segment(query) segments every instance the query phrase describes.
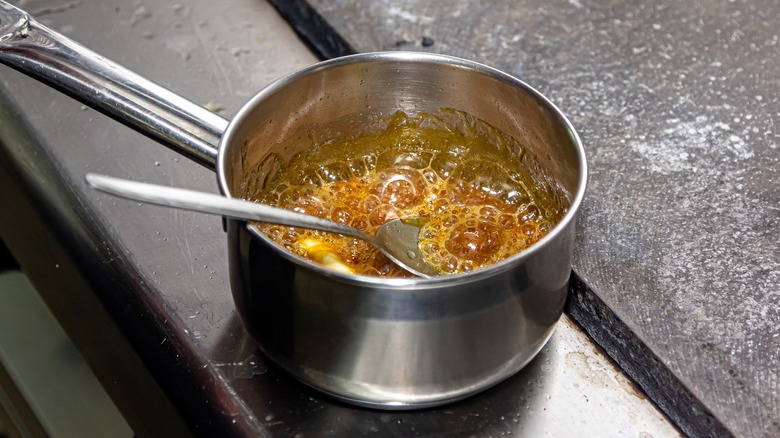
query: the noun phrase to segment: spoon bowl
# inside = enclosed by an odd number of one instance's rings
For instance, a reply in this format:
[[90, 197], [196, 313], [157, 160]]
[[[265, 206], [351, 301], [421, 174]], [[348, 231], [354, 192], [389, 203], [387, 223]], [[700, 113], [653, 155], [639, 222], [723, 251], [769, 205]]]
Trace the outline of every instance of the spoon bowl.
[[421, 256], [418, 242], [421, 229], [425, 222], [425, 218], [398, 218], [381, 225], [373, 237], [355, 228], [330, 220], [244, 200], [234, 199], [212, 194], [134, 181], [90, 173], [85, 176], [88, 184], [95, 189], [118, 196], [159, 205], [224, 216], [236, 219], [264, 222], [336, 233], [367, 241], [400, 267], [416, 276], [427, 278], [439, 275]]

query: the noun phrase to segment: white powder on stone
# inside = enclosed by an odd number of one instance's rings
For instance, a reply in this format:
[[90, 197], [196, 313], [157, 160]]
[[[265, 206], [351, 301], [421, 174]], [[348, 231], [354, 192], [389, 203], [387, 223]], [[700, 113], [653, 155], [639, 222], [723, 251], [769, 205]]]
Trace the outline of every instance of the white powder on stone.
[[669, 126], [649, 141], [647, 137], [641, 136], [628, 140], [630, 148], [647, 160], [651, 171], [666, 174], [684, 171], [691, 171], [695, 172], [703, 167], [712, 166], [725, 159], [746, 160], [754, 157], [754, 152], [745, 139], [746, 133], [734, 132], [728, 124], [721, 122], [712, 122], [706, 115], [700, 115], [691, 121], [683, 121], [677, 118], [671, 118], [666, 121]]

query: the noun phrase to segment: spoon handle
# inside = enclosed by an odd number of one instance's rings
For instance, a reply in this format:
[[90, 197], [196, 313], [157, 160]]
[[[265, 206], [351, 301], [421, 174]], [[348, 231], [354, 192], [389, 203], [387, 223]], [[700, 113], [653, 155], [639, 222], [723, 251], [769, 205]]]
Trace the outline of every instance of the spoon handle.
[[85, 176], [88, 184], [98, 190], [122, 197], [153, 204], [224, 216], [236, 219], [258, 221], [336, 233], [364, 240], [371, 240], [370, 236], [357, 229], [329, 220], [249, 201], [229, 198], [223, 196], [177, 188], [133, 181], [90, 173]]

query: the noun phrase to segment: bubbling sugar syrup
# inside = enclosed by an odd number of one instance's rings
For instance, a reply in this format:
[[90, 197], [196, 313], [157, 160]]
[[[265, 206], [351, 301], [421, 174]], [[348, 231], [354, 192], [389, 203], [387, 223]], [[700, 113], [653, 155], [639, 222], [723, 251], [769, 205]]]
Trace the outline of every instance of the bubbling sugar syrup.
[[[540, 167], [521, 145], [488, 124], [465, 113], [443, 108], [436, 114], [409, 115], [399, 112], [390, 117], [379, 131], [355, 136], [343, 135], [321, 141], [310, 138], [312, 144], [285, 163], [276, 155], [270, 155], [262, 162], [248, 183], [248, 199], [340, 222], [373, 234], [380, 225], [397, 217], [423, 216], [429, 218], [421, 233], [420, 247], [423, 257], [435, 269], [443, 274], [468, 272], [494, 263], [522, 251], [542, 238], [566, 213], [569, 204], [559, 187], [548, 178], [531, 170]], [[256, 224], [269, 237], [292, 252], [327, 265], [336, 262], [342, 270], [356, 274], [400, 277], [411, 275], [396, 266], [368, 243], [341, 235], [269, 224]]]

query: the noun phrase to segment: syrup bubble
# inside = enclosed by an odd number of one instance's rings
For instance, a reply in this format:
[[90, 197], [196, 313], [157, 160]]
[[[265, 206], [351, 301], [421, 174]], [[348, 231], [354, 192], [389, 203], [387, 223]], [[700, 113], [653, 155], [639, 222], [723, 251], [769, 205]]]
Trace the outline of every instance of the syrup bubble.
[[[373, 234], [380, 225], [396, 217], [429, 216], [421, 234], [420, 253], [433, 268], [443, 273], [468, 272], [510, 257], [540, 239], [565, 213], [565, 197], [544, 181], [534, 187], [531, 193], [526, 187], [537, 178], [519, 164], [519, 157], [501, 150], [523, 151], [522, 147], [507, 139], [486, 139], [484, 132], [501, 136], [494, 128], [481, 127], [478, 120], [453, 111], [450, 118], [410, 117], [400, 112], [390, 119], [386, 130], [372, 134], [331, 139], [321, 145], [315, 143], [308, 152], [296, 155], [286, 166], [277, 165], [271, 183], [258, 192], [246, 191], [252, 199], [284, 208], [328, 218]], [[408, 275], [367, 243], [340, 235], [267, 224], [257, 224], [269, 237], [299, 255], [310, 257], [301, 241], [314, 239], [359, 275], [404, 276]]]

